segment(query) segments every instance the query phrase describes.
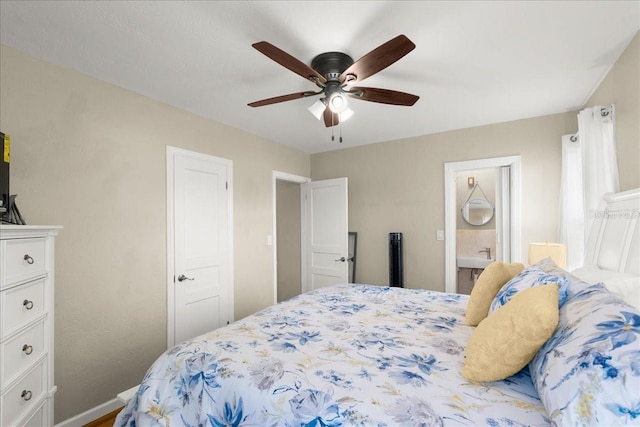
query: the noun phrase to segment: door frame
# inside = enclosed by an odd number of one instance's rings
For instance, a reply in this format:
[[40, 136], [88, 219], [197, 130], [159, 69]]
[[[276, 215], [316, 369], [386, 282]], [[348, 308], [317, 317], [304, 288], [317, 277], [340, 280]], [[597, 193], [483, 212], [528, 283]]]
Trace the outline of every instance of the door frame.
[[233, 223], [233, 164], [231, 160], [175, 147], [166, 146], [166, 178], [167, 192], [166, 196], [167, 232], [166, 240], [167, 246], [167, 274], [166, 278], [167, 294], [167, 348], [173, 347], [176, 343], [174, 342], [175, 326], [175, 298], [174, 279], [175, 273], [174, 208], [174, 162], [176, 155], [181, 155], [222, 164], [227, 168], [227, 204], [228, 224], [227, 249], [228, 253], [227, 264], [229, 281], [228, 298], [227, 302], [228, 307], [229, 319], [234, 320], [234, 292]]
[[510, 196], [510, 223], [511, 229], [510, 238], [511, 262], [520, 262], [521, 258], [521, 156], [512, 156], [444, 163], [445, 195], [445, 292], [456, 293], [457, 278], [456, 269], [456, 229], [457, 207], [456, 198], [456, 176], [458, 172], [470, 170], [509, 166], [511, 179]]
[[[273, 217], [272, 232], [273, 272], [273, 304], [277, 304], [277, 289], [278, 282], [277, 273], [277, 196], [277, 182], [278, 180], [301, 184], [311, 182], [311, 178], [274, 170], [272, 173], [272, 204], [273, 210], [272, 219]], [[306, 205], [301, 198], [301, 274], [301, 278], [303, 282], [306, 271], [306, 248], [304, 244], [305, 240], [304, 233], [307, 224]]]

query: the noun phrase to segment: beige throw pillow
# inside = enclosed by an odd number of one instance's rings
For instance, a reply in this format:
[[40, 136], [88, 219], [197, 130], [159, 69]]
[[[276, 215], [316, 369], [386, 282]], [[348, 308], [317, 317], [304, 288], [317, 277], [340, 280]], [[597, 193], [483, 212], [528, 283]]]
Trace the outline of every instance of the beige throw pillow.
[[558, 298], [558, 286], [553, 283], [537, 286], [520, 291], [510, 301], [481, 322], [467, 342], [462, 376], [470, 381], [487, 382], [501, 380], [517, 373], [530, 362], [540, 348], [553, 334], [558, 324], [559, 319]]
[[505, 263], [497, 261], [488, 265], [479, 276], [471, 292], [465, 315], [465, 324], [471, 326], [477, 326], [483, 319], [487, 317], [491, 303], [500, 289], [510, 280], [516, 276], [524, 269], [524, 265], [520, 263]]

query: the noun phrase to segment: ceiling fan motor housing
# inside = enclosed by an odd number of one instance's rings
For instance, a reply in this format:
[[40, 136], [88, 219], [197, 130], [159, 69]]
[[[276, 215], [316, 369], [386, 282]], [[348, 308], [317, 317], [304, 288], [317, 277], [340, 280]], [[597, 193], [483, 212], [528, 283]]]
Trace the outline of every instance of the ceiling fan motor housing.
[[325, 52], [314, 57], [311, 63], [311, 67], [325, 77], [329, 81], [338, 81], [341, 74], [354, 63], [353, 59], [348, 55], [340, 52]]

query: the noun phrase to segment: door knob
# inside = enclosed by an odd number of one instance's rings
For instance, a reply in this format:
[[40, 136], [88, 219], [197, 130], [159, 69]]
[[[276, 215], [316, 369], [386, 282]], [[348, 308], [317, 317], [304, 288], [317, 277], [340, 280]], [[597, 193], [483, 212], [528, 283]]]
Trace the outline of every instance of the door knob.
[[345, 262], [347, 259], [344, 257], [340, 257], [342, 258], [336, 259], [333, 261], [340, 262]]
[[194, 278], [190, 278], [185, 276], [184, 274], [180, 274], [178, 277], [178, 281], [181, 282], [187, 280], [194, 280]]

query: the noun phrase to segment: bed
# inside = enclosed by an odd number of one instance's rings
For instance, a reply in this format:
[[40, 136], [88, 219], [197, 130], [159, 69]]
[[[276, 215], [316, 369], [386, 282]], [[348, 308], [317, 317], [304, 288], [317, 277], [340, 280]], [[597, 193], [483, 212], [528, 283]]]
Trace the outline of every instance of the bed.
[[[137, 392], [116, 419], [116, 426], [172, 425], [177, 426], [455, 426], [638, 425], [640, 421], [640, 313], [634, 303], [633, 285], [640, 279], [640, 191], [635, 190], [608, 196], [597, 214], [589, 242], [588, 265], [574, 274], [564, 271], [547, 259], [520, 271], [497, 290], [485, 318], [476, 326], [468, 326], [465, 317], [471, 296], [430, 291], [359, 284], [341, 284], [311, 291], [263, 310], [234, 323], [175, 346], [159, 357], [146, 374]], [[480, 330], [499, 336], [486, 326], [513, 307], [519, 313], [531, 306], [531, 315], [538, 316], [541, 311], [531, 300], [543, 291], [555, 298], [545, 305], [555, 317], [553, 326], [532, 352], [522, 368], [502, 380], [476, 381], [466, 378], [465, 368], [477, 357], [470, 349], [478, 342]], [[509, 344], [508, 350], [490, 353], [488, 361], [497, 367], [508, 365], [511, 354], [521, 346]], [[605, 286], [611, 276], [617, 284], [614, 293]], [[545, 323], [537, 319], [529, 324]]]

